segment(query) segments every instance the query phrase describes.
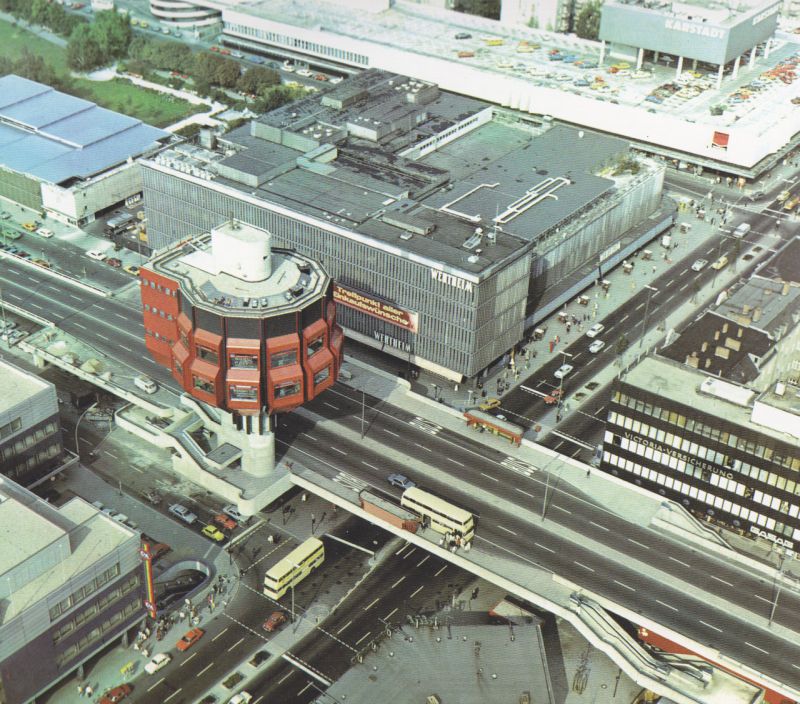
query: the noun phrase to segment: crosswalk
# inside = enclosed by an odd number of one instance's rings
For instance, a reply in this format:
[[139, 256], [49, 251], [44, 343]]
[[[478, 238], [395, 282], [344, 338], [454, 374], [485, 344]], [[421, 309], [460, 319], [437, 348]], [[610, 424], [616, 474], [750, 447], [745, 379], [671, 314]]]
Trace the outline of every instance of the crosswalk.
[[419, 417], [415, 417], [413, 420], [409, 421], [409, 424], [424, 432], [435, 436], [442, 430], [442, 426], [436, 424], [429, 420]]
[[528, 463], [513, 457], [508, 456], [500, 462], [501, 466], [523, 476], [529, 477], [533, 475], [534, 472], [538, 471], [538, 468]]
[[356, 477], [345, 472], [340, 471], [332, 480], [343, 485], [351, 489], [357, 493], [359, 493], [368, 487], [368, 483]]

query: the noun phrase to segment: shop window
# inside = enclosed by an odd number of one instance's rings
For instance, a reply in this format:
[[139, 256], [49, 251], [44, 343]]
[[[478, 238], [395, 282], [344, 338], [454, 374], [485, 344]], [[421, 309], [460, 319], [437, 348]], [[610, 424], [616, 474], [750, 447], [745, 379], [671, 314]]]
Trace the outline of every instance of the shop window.
[[214, 383], [198, 376], [193, 376], [193, 384], [194, 388], [208, 394], [214, 394]]
[[231, 400], [252, 401], [258, 401], [258, 393], [257, 388], [253, 386], [231, 385], [230, 387], [230, 396]]
[[231, 353], [229, 356], [230, 369], [258, 369], [258, 356], [254, 354]]
[[309, 342], [307, 348], [307, 356], [310, 358], [324, 347], [324, 335], [321, 335]]
[[287, 382], [274, 385], [274, 397], [278, 399], [294, 395], [300, 392], [301, 385], [299, 381], [292, 382]]
[[297, 351], [294, 349], [272, 353], [270, 357], [270, 367], [275, 368], [291, 365], [297, 363]]
[[197, 356], [201, 359], [215, 365], [219, 364], [219, 359], [218, 354], [214, 351], [208, 348], [198, 345], [197, 348]]

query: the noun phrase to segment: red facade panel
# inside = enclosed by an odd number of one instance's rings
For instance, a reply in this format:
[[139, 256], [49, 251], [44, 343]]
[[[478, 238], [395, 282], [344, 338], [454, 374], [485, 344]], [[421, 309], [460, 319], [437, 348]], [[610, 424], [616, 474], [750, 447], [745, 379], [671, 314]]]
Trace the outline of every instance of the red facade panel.
[[302, 367], [298, 364], [293, 364], [274, 369], [270, 369], [267, 374], [267, 396], [270, 409], [274, 411], [285, 411], [296, 407], [302, 403], [304, 399], [303, 393], [304, 385]]

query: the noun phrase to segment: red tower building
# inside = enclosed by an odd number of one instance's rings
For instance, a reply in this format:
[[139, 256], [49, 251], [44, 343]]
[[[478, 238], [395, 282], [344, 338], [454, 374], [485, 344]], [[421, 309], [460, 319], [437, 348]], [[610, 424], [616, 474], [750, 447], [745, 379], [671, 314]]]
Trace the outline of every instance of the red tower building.
[[[147, 348], [157, 362], [168, 368], [184, 390], [198, 400], [230, 414], [230, 426], [247, 434], [271, 434], [271, 414], [295, 408], [329, 388], [337, 379], [343, 352], [343, 332], [337, 324], [330, 277], [318, 262], [289, 250], [272, 249], [270, 233], [233, 221], [196, 238], [182, 242], [158, 255], [141, 272], [141, 295]], [[243, 464], [242, 469], [261, 476], [272, 468], [248, 467]], [[262, 448], [258, 462], [266, 459]]]

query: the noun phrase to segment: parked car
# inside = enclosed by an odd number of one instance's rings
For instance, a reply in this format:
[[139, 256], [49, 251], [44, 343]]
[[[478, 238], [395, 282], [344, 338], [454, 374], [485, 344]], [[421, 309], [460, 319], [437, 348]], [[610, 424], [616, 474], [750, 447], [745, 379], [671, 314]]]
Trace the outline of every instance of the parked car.
[[248, 662], [251, 666], [258, 667], [270, 657], [270, 653], [265, 650], [260, 650], [253, 655]]
[[34, 232], [40, 236], [44, 238], [51, 238], [55, 235], [52, 230], [45, 228], [39, 228]]
[[160, 492], [151, 489], [145, 492], [144, 496], [151, 504], [156, 505], [160, 504], [163, 498]]
[[197, 516], [184, 506], [180, 504], [174, 504], [169, 507], [170, 512], [188, 524], [193, 524], [197, 520]]
[[44, 268], [51, 268], [51, 263], [46, 260], [39, 258], [35, 258], [37, 259], [32, 259], [32, 263], [33, 263]]
[[130, 684], [122, 684], [106, 691], [99, 700], [97, 704], [115, 704], [123, 700], [132, 692], [133, 688]]
[[97, 261], [101, 261], [105, 260], [106, 256], [102, 250], [97, 249], [87, 250], [86, 255], [90, 258]]
[[460, 32], [455, 34], [455, 39], [460, 40], [464, 40], [472, 38], [472, 34], [465, 32]]
[[201, 531], [204, 536], [209, 538], [217, 542], [221, 542], [226, 538], [223, 532], [219, 530], [216, 526], [212, 524], [208, 524]]
[[407, 489], [416, 487], [416, 485], [413, 481], [409, 480], [406, 476], [398, 473], [391, 473], [387, 478], [388, 482], [393, 486], [398, 487], [404, 490]]
[[148, 674], [154, 674], [171, 662], [172, 656], [167, 653], [159, 653], [152, 658], [144, 667], [144, 671]]
[[213, 521], [218, 525], [226, 530], [232, 531], [236, 529], [238, 526], [237, 522], [228, 516], [224, 514], [218, 514], [214, 516]]
[[699, 272], [703, 270], [708, 264], [708, 260], [700, 258], [694, 261], [691, 267], [692, 271]]
[[113, 267], [114, 268], [119, 268], [123, 265], [120, 259], [115, 257], [110, 257], [105, 260], [107, 264]]
[[26, 231], [32, 232], [36, 230], [38, 225], [36, 223], [32, 222], [26, 222], [22, 224], [22, 226]]
[[205, 632], [202, 628], [194, 628], [185, 633], [184, 636], [177, 642], [176, 646], [179, 651], [183, 652], [192, 647], [195, 643], [201, 639]]
[[488, 411], [498, 407], [501, 405], [500, 399], [494, 398], [488, 398], [477, 405], [481, 411]]
[[568, 364], [564, 364], [555, 371], [554, 376], [559, 379], [562, 379], [571, 373], [574, 369], [573, 365]]
[[600, 323], [596, 323], [586, 331], [586, 337], [593, 338], [600, 334], [604, 329], [604, 325]]
[[723, 256], [719, 257], [715, 262], [711, 264], [711, 268], [718, 271], [725, 267], [728, 263], [728, 257], [723, 255]]
[[140, 267], [136, 265], [125, 265], [123, 268], [124, 271], [135, 276], [139, 276], [140, 272]]
[[605, 342], [601, 340], [594, 340], [588, 348], [590, 353], [595, 354], [599, 353], [605, 346]]
[[271, 633], [279, 629], [287, 620], [286, 614], [282, 611], [278, 610], [272, 613], [264, 622], [262, 625], [264, 631]]
[[240, 513], [235, 505], [227, 505], [222, 509], [222, 513], [226, 514], [235, 520], [240, 524], [246, 523], [248, 519], [247, 517]]
[[252, 700], [252, 695], [245, 691], [241, 691], [229, 700], [228, 704], [249, 704]]
[[326, 82], [330, 79], [324, 74], [314, 74], [314, 79], [318, 81]]

